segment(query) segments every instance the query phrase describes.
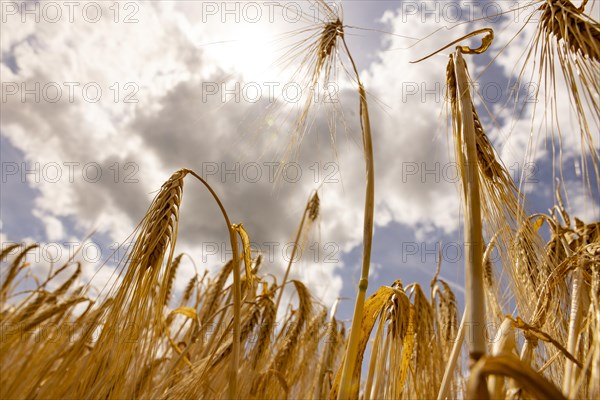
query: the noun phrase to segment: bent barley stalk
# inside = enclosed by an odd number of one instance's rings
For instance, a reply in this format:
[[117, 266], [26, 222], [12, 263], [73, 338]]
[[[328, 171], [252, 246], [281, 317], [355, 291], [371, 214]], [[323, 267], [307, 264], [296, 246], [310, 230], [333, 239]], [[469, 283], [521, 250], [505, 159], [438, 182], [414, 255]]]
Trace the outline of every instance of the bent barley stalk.
[[233, 354], [231, 360], [229, 376], [229, 399], [238, 399], [238, 372], [240, 356], [240, 348], [241, 294], [241, 275], [238, 252], [239, 252], [235, 225], [231, 223], [226, 211], [217, 194], [212, 188], [201, 176], [190, 170], [186, 170], [203, 184], [209, 191], [218, 205], [225, 220], [229, 232], [233, 255], [233, 277], [234, 285], [233, 296], [234, 300], [233, 337], [233, 346], [232, 350]]

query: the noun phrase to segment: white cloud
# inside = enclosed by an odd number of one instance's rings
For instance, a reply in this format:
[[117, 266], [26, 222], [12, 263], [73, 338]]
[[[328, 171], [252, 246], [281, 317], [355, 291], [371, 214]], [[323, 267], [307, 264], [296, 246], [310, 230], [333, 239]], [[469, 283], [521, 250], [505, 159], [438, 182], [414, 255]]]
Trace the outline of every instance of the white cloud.
[[[19, 17], [8, 20], [0, 44], [13, 55], [19, 70], [0, 64], [3, 81], [29, 85], [55, 82], [64, 93], [57, 103], [23, 101], [18, 93], [3, 104], [2, 133], [24, 153], [27, 163], [40, 163], [40, 182], [26, 181], [41, 192], [31, 213], [44, 222], [48, 240], [59, 241], [70, 235], [60, 219], [70, 217], [84, 233], [97, 229], [116, 242], [122, 242], [142, 218], [156, 190], [176, 170], [185, 166], [200, 173], [218, 170], [206, 178], [216, 190], [234, 222], [243, 222], [251, 237], [266, 252], [268, 242], [277, 242], [281, 247], [292, 240], [308, 195], [328, 176], [342, 181], [322, 184], [320, 242], [333, 242], [345, 253], [362, 244], [364, 173], [357, 109], [358, 99], [354, 90], [341, 90], [340, 97], [350, 139], [346, 141], [343, 125], [338, 125], [337, 158], [331, 154], [325, 107], [302, 145], [298, 159], [302, 167], [302, 179], [296, 183], [284, 183], [274, 190], [268, 177], [269, 165], [289, 139], [290, 120], [269, 125], [256, 123], [271, 112], [263, 102], [222, 102], [219, 95], [206, 97], [206, 83], [266, 82], [273, 71], [273, 81], [282, 80], [279, 69], [269, 67], [279, 55], [272, 50], [287, 42], [269, 41], [288, 26], [280, 17], [276, 22], [227, 24], [214, 20], [203, 23], [202, 2], [142, 2], [134, 24], [115, 23], [108, 17], [93, 25], [79, 18], [73, 23], [21, 23]], [[375, 59], [361, 74], [369, 94], [376, 167], [376, 225], [382, 226], [395, 222], [414, 227], [418, 241], [440, 232], [448, 234], [458, 229], [460, 203], [451, 163], [451, 137], [446, 130], [442, 93], [448, 50], [416, 66], [410, 62], [467, 32], [467, 24], [450, 31], [443, 31], [411, 48], [412, 41], [396, 36], [385, 36], [382, 50], [357, 48], [354, 52], [376, 54]], [[185, 184], [178, 249], [193, 254], [199, 269], [216, 267], [227, 258], [227, 234], [217, 206], [202, 186], [189, 177]], [[487, 130], [507, 167], [523, 160], [530, 133], [530, 110], [516, 118], [513, 109], [493, 108], [500, 128]], [[341, 290], [343, 280], [333, 264], [302, 262], [294, 266], [294, 273], [303, 274], [317, 294], [331, 303]], [[440, 26], [434, 20], [407, 22], [401, 11], [386, 13], [383, 20], [392, 32], [423, 38]], [[514, 76], [514, 68], [527, 43], [520, 38], [495, 61], [496, 73]], [[80, 89], [86, 84], [102, 89], [101, 99], [96, 103], [86, 102]], [[42, 171], [54, 163], [59, 164], [62, 179], [52, 183]], [[573, 156], [580, 147], [575, 134], [564, 139], [566, 155]], [[257, 163], [261, 175], [258, 183], [249, 182], [243, 170]], [[281, 272], [285, 265], [278, 253], [264, 270]], [[519, 26], [511, 23], [493, 47], [496, 51]], [[69, 101], [66, 82], [77, 82], [74, 102]], [[363, 31], [348, 29], [346, 40], [351, 44]], [[346, 3], [353, 16], [366, 4]], [[577, 210], [587, 213], [579, 194], [573, 201]], [[476, 56], [468, 59], [473, 76], [482, 68], [475, 66]], [[176, 283], [183, 288], [190, 275], [188, 269]], [[214, 257], [202, 260], [207, 255], [216, 243], [218, 250]], [[569, 115], [567, 103], [560, 103], [561, 115]], [[539, 148], [534, 159], [549, 156]], [[227, 168], [238, 168], [234, 174], [223, 175]], [[125, 103], [128, 94], [138, 102]], [[112, 16], [107, 2], [103, 12]]]
[[[287, 184], [274, 194], [265, 164], [275, 156], [260, 149], [269, 146], [269, 135], [258, 135], [254, 148], [243, 142], [244, 118], [256, 113], [258, 107], [246, 102], [223, 105], [218, 95], [204, 102], [202, 96], [202, 82], [220, 82], [226, 77], [239, 80], [232, 64], [218, 65], [218, 54], [199, 48], [190, 38], [212, 39], [202, 24], [190, 25], [186, 16], [168, 2], [141, 3], [137, 24], [116, 24], [108, 17], [94, 24], [81, 20], [21, 25], [20, 18], [10, 18], [2, 48], [11, 48], [18, 68], [14, 71], [2, 64], [3, 79], [20, 85], [24, 82], [29, 89], [40, 83], [40, 102], [29, 95], [22, 101], [20, 93], [9, 97], [3, 108], [2, 133], [25, 154], [26, 167], [35, 171], [22, 180], [39, 191], [32, 214], [45, 224], [47, 240], [60, 242], [66, 234], [59, 217], [71, 217], [83, 233], [97, 229], [116, 242], [123, 242], [144, 214], [155, 192], [171, 173], [182, 167], [189, 167], [201, 173], [205, 165], [216, 164], [221, 170], [239, 164], [242, 157], [259, 163], [263, 177], [259, 183], [235, 182], [240, 176], [225, 176], [225, 183], [211, 175], [208, 179], [222, 198], [234, 222], [244, 222], [253, 240], [260, 244], [275, 240], [282, 248], [292, 236], [307, 194], [319, 184], [308, 175], [318, 170], [303, 169], [305, 178], [297, 184]], [[201, 185], [189, 177], [185, 187], [179, 243], [181, 250], [202, 258], [206, 244], [225, 242], [227, 235], [216, 205]], [[314, 283], [328, 281], [333, 298], [341, 287], [341, 280], [332, 276], [333, 268], [307, 268], [309, 281]], [[87, 101], [80, 90], [86, 83], [103, 91], [98, 102]], [[50, 83], [49, 89], [62, 89], [60, 101], [50, 102], [43, 88]], [[198, 264], [201, 270], [221, 262], [220, 256]], [[68, 88], [63, 82], [76, 82], [73, 100], [69, 99]], [[132, 93], [136, 103], [126, 103], [124, 97]], [[274, 259], [270, 268], [281, 269], [280, 260]], [[325, 233], [323, 239], [339, 241], [337, 237]], [[324, 198], [323, 209], [332, 208]], [[223, 245], [221, 253], [226, 256], [227, 247]], [[106, 6], [102, 12], [112, 15]], [[325, 173], [319, 163], [318, 172]]]

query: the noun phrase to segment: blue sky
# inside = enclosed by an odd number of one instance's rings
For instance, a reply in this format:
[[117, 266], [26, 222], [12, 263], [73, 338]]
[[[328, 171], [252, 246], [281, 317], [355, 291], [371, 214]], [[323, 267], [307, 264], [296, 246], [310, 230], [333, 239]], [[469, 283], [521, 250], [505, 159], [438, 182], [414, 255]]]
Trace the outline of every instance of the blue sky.
[[[306, 281], [319, 299], [329, 305], [337, 296], [354, 297], [361, 256], [362, 211], [364, 175], [355, 89], [341, 68], [335, 85], [336, 105], [321, 102], [312, 107], [311, 124], [295, 159], [286, 160], [286, 174], [277, 186], [270, 175], [290, 139], [289, 133], [299, 106], [282, 87], [303, 87], [304, 82], [281, 62], [286, 47], [302, 36], [287, 37], [283, 34], [311, 26], [314, 9], [307, 1], [283, 2], [271, 9], [266, 2], [244, 3], [229, 2], [228, 14], [220, 2], [122, 2], [92, 2], [71, 12], [62, 2], [28, 4], [30, 14], [3, 4], [0, 74], [3, 88], [0, 149], [2, 180], [0, 215], [3, 244], [22, 240], [38, 242], [47, 250], [66, 249], [90, 236], [87, 257], [90, 266], [81, 279], [90, 279], [100, 265], [109, 260], [95, 279], [100, 288], [110, 276], [116, 245], [126, 243], [160, 185], [177, 169], [187, 167], [203, 174], [219, 193], [234, 222], [243, 222], [257, 248], [270, 256], [264, 271], [281, 275], [286, 265], [286, 254], [310, 192], [319, 186], [322, 203], [320, 222], [312, 229], [303, 258], [294, 265], [292, 276]], [[555, 132], [539, 133], [540, 115], [534, 115], [531, 96], [536, 80], [525, 79], [519, 90], [519, 107], [513, 108], [509, 95], [522, 65], [522, 56], [529, 48], [533, 24], [503, 49], [525, 22], [525, 14], [492, 17], [496, 9], [509, 10], [509, 2], [414, 2], [357, 0], [342, 2], [347, 41], [369, 94], [376, 165], [376, 222], [369, 293], [400, 278], [405, 284], [419, 281], [426, 289], [435, 271], [437, 245], [443, 249], [442, 276], [451, 283], [460, 299], [463, 282], [460, 236], [461, 217], [459, 191], [452, 174], [452, 147], [445, 117], [443, 90], [448, 50], [417, 65], [408, 64], [474, 29], [490, 26], [496, 30], [496, 40], [487, 54], [467, 57], [472, 77], [476, 79], [490, 114], [477, 99], [480, 116], [495, 149], [513, 176], [526, 175], [529, 211], [546, 212], [553, 204], [552, 142]], [[215, 270], [227, 257], [226, 233], [216, 207], [197, 182], [186, 181], [177, 249], [191, 254], [197, 269]], [[563, 140], [562, 166], [567, 184], [565, 194], [569, 211], [588, 222], [599, 219], [598, 187], [587, 193], [578, 174], [580, 144], [564, 88], [557, 90]], [[177, 281], [182, 288], [193, 273], [191, 262]], [[41, 253], [37, 272], [43, 273], [52, 257]], [[340, 316], [349, 319], [352, 300], [341, 303]], [[329, 121], [336, 120], [335, 146], [331, 145]], [[488, 17], [449, 29], [460, 17], [460, 21]], [[281, 11], [303, 10], [303, 20]], [[320, 99], [328, 95], [321, 86]], [[277, 101], [270, 101], [271, 87]]]

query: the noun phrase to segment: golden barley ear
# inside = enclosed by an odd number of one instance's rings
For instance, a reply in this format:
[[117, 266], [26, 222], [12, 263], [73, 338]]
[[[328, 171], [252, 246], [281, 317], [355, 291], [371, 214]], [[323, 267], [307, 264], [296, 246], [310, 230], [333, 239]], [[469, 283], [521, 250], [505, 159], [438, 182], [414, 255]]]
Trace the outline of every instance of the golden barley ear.
[[[436, 337], [438, 344], [442, 350], [445, 359], [449, 358], [452, 347], [452, 341], [457, 337], [458, 329], [458, 310], [455, 296], [449, 286], [444, 280], [436, 278], [432, 283], [433, 285], [431, 300], [434, 313], [434, 321], [437, 334]], [[439, 281], [439, 285], [435, 283]]]
[[10, 255], [11, 254], [13, 250], [18, 249], [21, 245], [18, 243], [13, 243], [5, 247], [3, 246], [2, 250], [0, 253], [0, 261], [5, 261], [9, 254]]
[[[78, 364], [77, 369], [82, 368], [79, 383], [74, 391], [63, 393], [72, 396], [83, 396], [91, 390], [101, 397], [115, 392], [122, 396], [131, 396], [135, 387], [133, 382], [139, 380], [138, 374], [127, 372], [133, 363], [149, 364], [158, 345], [163, 331], [163, 320], [162, 308], [170, 292], [174, 272], [172, 260], [177, 234], [180, 206], [183, 188], [183, 179], [187, 173], [185, 169], [175, 173], [163, 184], [140, 225], [138, 234], [132, 250], [127, 256], [125, 263], [128, 268], [121, 284], [114, 293], [114, 301], [109, 302], [103, 313], [104, 326], [95, 349], [93, 362], [85, 368]], [[132, 346], [131, 342], [122, 341], [115, 345], [111, 342], [111, 338], [116, 332], [127, 337], [137, 338], [137, 346]], [[102, 383], [107, 378], [113, 379], [113, 385], [109, 386]], [[161, 267], [167, 255], [166, 270]], [[111, 362], [114, 358], [118, 358], [118, 362]]]
[[80, 262], [76, 262], [77, 267], [75, 271], [62, 285], [53, 292], [55, 296], [61, 296], [66, 293], [79, 277], [80, 276], [82, 271]]
[[423, 396], [431, 398], [435, 397], [440, 386], [443, 374], [443, 365], [441, 356], [442, 350], [438, 345], [434, 337], [440, 333], [435, 330], [434, 319], [434, 309], [419, 284], [412, 284], [407, 288], [413, 301], [415, 317], [414, 327], [414, 354], [407, 358], [406, 363], [410, 362], [411, 367], [415, 372], [408, 389], [414, 391], [408, 396]]
[[[28, 253], [33, 249], [40, 246], [37, 244], [32, 244], [23, 248], [23, 250], [14, 258], [10, 264], [8, 272], [2, 282], [2, 286], [0, 288], [0, 298], [2, 302], [6, 301], [7, 296], [10, 289], [11, 284], [21, 269], [25, 267], [24, 261]], [[2, 253], [0, 253], [0, 261], [5, 260], [12, 251], [20, 247], [20, 244], [15, 244], [10, 245], [3, 249]]]
[[[312, 128], [315, 116], [313, 111], [317, 102], [315, 96], [315, 88], [319, 87], [326, 88], [336, 79], [337, 64], [341, 62], [339, 51], [340, 40], [344, 39], [344, 27], [341, 15], [337, 11], [322, 0], [310, 1], [312, 7], [320, 14], [326, 14], [325, 18], [312, 27], [302, 29], [295, 33], [303, 36], [310, 34], [293, 45], [283, 58], [289, 65], [293, 61], [299, 61], [299, 66], [292, 77], [292, 81], [300, 81], [306, 95], [297, 117], [293, 121], [291, 138], [281, 158], [283, 163], [296, 158], [301, 144], [305, 136]], [[335, 144], [335, 121], [330, 121], [329, 132], [331, 143]], [[277, 181], [279, 182], [281, 175], [281, 167], [277, 171]]]
[[290, 355], [293, 355], [299, 344], [297, 340], [305, 326], [313, 311], [312, 301], [312, 297], [304, 284], [296, 280], [292, 281], [297, 292], [299, 300], [299, 305], [296, 318], [292, 322], [290, 327], [282, 341], [273, 360], [272, 368], [279, 370], [283, 372], [288, 372], [288, 368], [290, 364]]
[[180, 305], [183, 306], [187, 304], [190, 300], [192, 296], [194, 289], [196, 289], [196, 285], [198, 284], [198, 275], [194, 275], [188, 282], [183, 292], [182, 300]]
[[171, 299], [172, 292], [176, 274], [182, 259], [183, 254], [179, 254], [173, 261], [171, 268], [168, 272], [167, 279], [167, 285], [165, 297], [165, 305], [167, 305]]
[[244, 262], [245, 270], [245, 278], [248, 285], [253, 291], [257, 279], [252, 270], [252, 258], [250, 242], [250, 238], [243, 225], [244, 224], [239, 224], [234, 224], [233, 228], [239, 235], [242, 242], [243, 249], [242, 253], [242, 257]]
[[[585, 13], [587, 0], [578, 8], [570, 0], [544, 0], [538, 11], [539, 22], [532, 45], [527, 53], [520, 78], [525, 72], [525, 68], [532, 64], [538, 66], [537, 70], [540, 86], [546, 87], [545, 106], [550, 110], [551, 122], [558, 125], [559, 141], [562, 134], [559, 123], [559, 111], [556, 104], [563, 99], [554, 99], [557, 84], [556, 73], [561, 71], [569, 97], [569, 102], [575, 111], [581, 140], [581, 156], [582, 180], [592, 189], [591, 180], [595, 174], [596, 185], [600, 185], [600, 154], [597, 149], [600, 114], [600, 101], [597, 95], [600, 91], [600, 22]], [[558, 161], [553, 158], [553, 165]], [[539, 87], [535, 94], [539, 95]], [[558, 147], [562, 146], [561, 140]], [[560, 170], [562, 174], [562, 164]]]
[[544, 33], [549, 37], [554, 36], [557, 41], [563, 43], [575, 56], [582, 56], [600, 63], [600, 26], [595, 20], [585, 14], [585, 4], [578, 8], [569, 0], [547, 0], [540, 8], [541, 13], [540, 24]]
[[159, 268], [168, 249], [171, 248], [171, 258], [173, 249], [177, 236], [177, 231], [179, 220], [179, 210], [182, 198], [183, 190], [183, 181], [188, 172], [187, 170], [179, 170], [172, 175], [163, 185], [159, 193], [152, 203], [143, 221], [140, 234], [132, 252], [131, 259], [139, 263], [147, 269], [150, 268], [154, 269]]
[[263, 295], [259, 301], [263, 309], [262, 318], [256, 346], [254, 347], [251, 359], [253, 360], [251, 364], [253, 369], [256, 369], [259, 365], [263, 365], [265, 359], [269, 352], [276, 320], [276, 309], [270, 295], [268, 293], [267, 295]]
[[314, 398], [326, 398], [331, 389], [331, 380], [330, 376], [333, 372], [337, 357], [343, 350], [344, 338], [338, 327], [339, 326], [335, 316], [340, 300], [338, 297], [332, 307], [329, 322], [327, 329], [324, 335], [326, 339], [324, 348], [321, 353], [318, 363], [318, 368], [314, 378], [313, 387]]

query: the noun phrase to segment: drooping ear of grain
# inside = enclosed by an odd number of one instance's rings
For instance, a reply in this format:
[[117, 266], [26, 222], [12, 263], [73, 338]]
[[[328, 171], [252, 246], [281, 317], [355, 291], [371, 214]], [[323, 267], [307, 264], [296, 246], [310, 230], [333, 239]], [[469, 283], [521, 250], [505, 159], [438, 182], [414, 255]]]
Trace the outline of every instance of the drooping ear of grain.
[[198, 275], [194, 275], [188, 282], [184, 290], [181, 303], [181, 306], [188, 304], [191, 298], [195, 288], [198, 283]]
[[431, 304], [428, 300], [420, 285], [414, 284], [410, 286], [410, 293], [413, 300], [414, 308], [414, 327], [415, 341], [414, 346], [415, 350], [414, 354], [410, 359], [411, 367], [415, 372], [412, 386], [414, 391], [408, 395], [409, 397], [422, 396], [433, 399], [436, 395], [443, 375], [443, 365], [441, 362], [441, 349], [436, 346], [435, 336], [436, 332], [434, 324], [434, 312]]
[[441, 343], [438, 339], [444, 329], [434, 324], [434, 313], [433, 304], [426, 298], [419, 284], [411, 284], [405, 289], [398, 279], [392, 286], [393, 293], [382, 306], [381, 312], [373, 314], [370, 306], [375, 304], [372, 297], [365, 304], [366, 315], [374, 315], [374, 322], [367, 321], [359, 349], [359, 363], [363, 360], [364, 348], [373, 328], [373, 324], [379, 318], [379, 322], [372, 345], [367, 378], [363, 387], [364, 399], [396, 398], [435, 397], [440, 386], [444, 368], [444, 359]]
[[[10, 265], [9, 270], [2, 282], [2, 286], [0, 288], [0, 297], [4, 303], [6, 296], [11, 284], [18, 273], [19, 269], [23, 267], [22, 263], [29, 251], [38, 247], [38, 244], [32, 244], [25, 247], [12, 261]], [[11, 252], [19, 247], [19, 244], [13, 244], [4, 248], [0, 256], [0, 261], [5, 259]]]
[[314, 379], [314, 387], [313, 394], [314, 398], [326, 398], [331, 388], [331, 376], [334, 370], [334, 365], [337, 359], [337, 355], [343, 351], [343, 337], [340, 336], [339, 326], [335, 316], [340, 299], [337, 299], [332, 308], [330, 317], [325, 334], [325, 344], [318, 363], [318, 369]]
[[[440, 279], [435, 278], [432, 282], [433, 287], [431, 299], [433, 308], [436, 331], [435, 340], [436, 345], [440, 350], [443, 365], [437, 366], [440, 370], [441, 379], [439, 389], [436, 394], [438, 399], [448, 396], [452, 398], [457, 397], [457, 388], [455, 375], [455, 371], [461, 371], [458, 365], [458, 348], [462, 347], [462, 335], [464, 335], [464, 315], [460, 327], [457, 319], [458, 315], [458, 310], [456, 302], [456, 297], [446, 282]], [[442, 290], [440, 287], [436, 282], [441, 284]], [[439, 361], [440, 357], [436, 357]]]
[[[285, 58], [288, 63], [290, 59], [300, 59], [300, 67], [298, 73], [294, 75], [294, 79], [302, 81], [305, 85], [306, 98], [297, 117], [293, 123], [290, 142], [284, 152], [282, 164], [296, 157], [299, 147], [305, 136], [311, 129], [312, 115], [316, 102], [314, 87], [327, 87], [333, 80], [339, 61], [339, 43], [344, 37], [344, 26], [335, 9], [329, 6], [324, 0], [311, 1], [311, 7], [316, 12], [315, 17], [320, 18], [325, 16], [324, 20], [320, 21], [316, 26], [317, 31], [312, 33], [312, 29], [303, 29], [300, 33], [305, 34], [311, 32], [311, 35], [293, 46]], [[331, 142], [335, 144], [335, 129], [331, 129], [329, 133], [331, 137]], [[277, 182], [281, 176], [282, 169], [277, 169]]]
[[483, 264], [484, 280], [486, 295], [486, 319], [491, 323], [501, 323], [504, 317], [504, 313], [502, 307], [502, 303], [503, 297], [500, 293], [501, 289], [498, 284], [498, 280], [496, 276], [496, 272], [492, 257], [496, 240], [495, 235], [485, 248], [483, 258]]
[[0, 252], [0, 261], [5, 261], [6, 259], [12, 252], [20, 247], [20, 243], [13, 243], [7, 246], [3, 246], [2, 250]]
[[541, 13], [540, 20], [540, 24], [541, 28], [546, 35], [548, 40], [552, 35], [560, 43], [570, 50], [573, 54], [587, 58], [600, 63], [600, 25], [594, 20], [584, 13], [585, 5], [580, 8], [576, 7], [570, 0], [546, 0], [540, 8]]
[[53, 292], [54, 295], [59, 296], [60, 296], [66, 293], [79, 277], [80, 276], [82, 271], [81, 268], [81, 264], [82, 263], [78, 262], [76, 263], [77, 267], [74, 273], [58, 288]]
[[[593, 190], [591, 183], [595, 174], [596, 186], [600, 185], [600, 153], [598, 153], [598, 134], [600, 115], [600, 103], [597, 96], [600, 90], [600, 23], [585, 12], [588, 1], [584, 0], [578, 8], [569, 0], [545, 0], [539, 8], [539, 13], [535, 14], [538, 24], [533, 43], [526, 55], [522, 73], [531, 64], [536, 65], [540, 88], [545, 88], [546, 94], [544, 100], [546, 108], [551, 110], [550, 122], [555, 128], [560, 128], [561, 117], [557, 105], [567, 100], [575, 111], [581, 142], [581, 155], [580, 159], [583, 178], [582, 183], [588, 184], [588, 189]], [[569, 95], [568, 100], [564, 98], [554, 99], [554, 94], [564, 79], [565, 88]], [[553, 159], [553, 165], [557, 163], [562, 175], [562, 160]], [[562, 147], [561, 133], [564, 129], [557, 129], [559, 137], [558, 147]], [[597, 8], [593, 2], [588, 9], [594, 11], [597, 18]], [[562, 77], [557, 80], [556, 73], [562, 73]], [[569, 127], [568, 134], [575, 134]], [[536, 90], [536, 96], [542, 91]]]
[[[73, 371], [68, 379], [54, 375], [48, 377], [48, 381], [40, 390], [39, 397], [62, 397], [83, 398], [91, 393], [103, 398], [108, 396], [131, 397], [135, 390], [135, 383], [139, 380], [142, 370], [135, 370], [134, 365], [148, 365], [156, 353], [160, 340], [163, 314], [162, 307], [170, 290], [168, 278], [171, 274], [173, 249], [176, 241], [179, 218], [179, 210], [186, 171], [182, 170], [172, 175], [157, 194], [141, 224], [133, 248], [125, 262], [127, 269], [118, 288], [114, 289], [114, 300], [106, 301], [106, 307], [101, 307], [102, 328], [90, 359], [67, 358], [63, 362], [61, 367]], [[87, 337], [77, 338], [73, 346], [73, 351], [83, 351], [87, 345]], [[51, 315], [55, 311], [50, 309], [34, 318], [31, 323], [36, 323], [47, 315]], [[71, 303], [63, 303], [56, 306], [57, 313]], [[161, 267], [166, 260], [166, 268]], [[107, 380], [113, 384], [107, 385]]]
[[305, 285], [301, 281], [294, 280], [293, 283], [298, 294], [299, 303], [297, 315], [283, 339], [282, 343], [278, 347], [271, 369], [276, 369], [284, 373], [289, 372], [288, 368], [292, 360], [291, 356], [296, 352], [298, 345], [297, 340], [313, 311], [312, 300], [311, 296]]
[[259, 365], [263, 365], [264, 361], [267, 357], [271, 346], [276, 319], [276, 309], [270, 295], [266, 294], [261, 297], [261, 301], [263, 308], [262, 318], [261, 323], [253, 353], [251, 358], [252, 360], [252, 368], [256, 369]]
[[250, 290], [254, 290], [255, 279], [256, 280], [252, 271], [252, 258], [251, 251], [250, 240], [249, 236], [244, 227], [243, 224], [235, 224], [234, 227], [235, 231], [239, 234], [243, 246], [242, 257], [244, 261], [245, 271], [246, 275], [245, 276], [246, 282], [250, 289]]

